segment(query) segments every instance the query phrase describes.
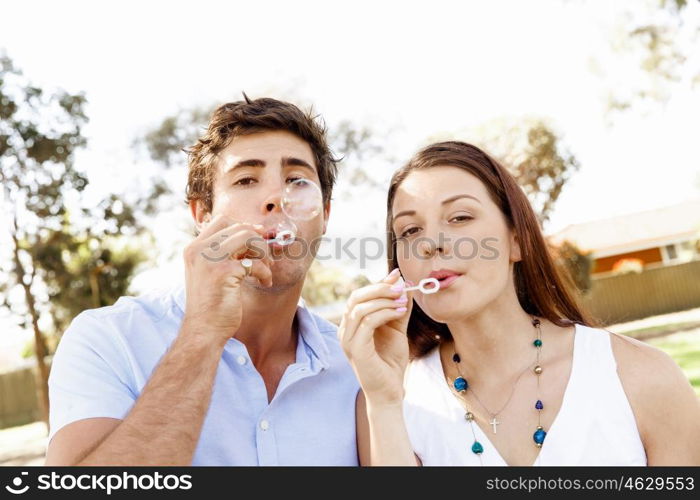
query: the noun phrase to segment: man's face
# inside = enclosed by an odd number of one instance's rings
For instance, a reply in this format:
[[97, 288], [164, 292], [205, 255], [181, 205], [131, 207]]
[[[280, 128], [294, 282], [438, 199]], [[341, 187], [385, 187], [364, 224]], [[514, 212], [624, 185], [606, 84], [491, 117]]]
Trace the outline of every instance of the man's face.
[[[320, 186], [315, 159], [309, 144], [289, 132], [283, 131], [266, 131], [237, 137], [220, 153], [213, 184], [213, 204], [211, 214], [206, 213], [202, 204], [198, 202], [193, 208], [193, 214], [199, 228], [216, 215], [223, 214], [233, 221], [264, 225], [267, 237], [273, 235], [279, 223], [290, 220], [284, 213], [281, 205], [285, 187], [296, 179], [303, 178]], [[273, 290], [283, 290], [301, 283], [316, 254], [318, 242], [326, 230], [330, 207], [328, 202], [319, 214], [309, 220], [291, 220], [297, 226], [297, 237], [293, 243], [285, 247], [275, 244], [269, 245], [273, 259], [272, 269], [273, 279]], [[261, 289], [270, 289], [256, 285]]]

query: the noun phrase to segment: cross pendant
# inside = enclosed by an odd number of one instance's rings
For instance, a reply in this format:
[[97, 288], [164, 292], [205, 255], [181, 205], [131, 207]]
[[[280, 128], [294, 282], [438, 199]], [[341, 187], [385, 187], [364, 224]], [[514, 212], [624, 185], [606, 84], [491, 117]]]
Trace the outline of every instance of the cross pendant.
[[497, 432], [497, 425], [500, 425], [500, 422], [496, 420], [495, 416], [491, 421], [490, 424], [491, 425], [493, 426], [493, 433], [496, 434]]

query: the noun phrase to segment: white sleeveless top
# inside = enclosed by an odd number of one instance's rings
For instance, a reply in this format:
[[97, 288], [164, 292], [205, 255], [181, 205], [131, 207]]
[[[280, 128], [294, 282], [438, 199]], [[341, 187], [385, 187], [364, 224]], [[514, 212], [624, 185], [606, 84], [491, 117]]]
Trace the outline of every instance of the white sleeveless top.
[[[604, 330], [576, 324], [572, 368], [559, 413], [547, 432], [546, 439], [533, 466], [647, 466], [646, 455], [633, 412], [617, 374], [609, 333]], [[465, 409], [446, 383], [438, 349], [434, 349], [424, 356], [410, 362], [406, 375], [403, 410], [408, 433], [414, 451], [424, 465], [508, 466], [479, 425], [473, 424], [474, 433], [484, 449], [481, 458], [470, 450], [473, 443], [472, 426], [464, 417]]]

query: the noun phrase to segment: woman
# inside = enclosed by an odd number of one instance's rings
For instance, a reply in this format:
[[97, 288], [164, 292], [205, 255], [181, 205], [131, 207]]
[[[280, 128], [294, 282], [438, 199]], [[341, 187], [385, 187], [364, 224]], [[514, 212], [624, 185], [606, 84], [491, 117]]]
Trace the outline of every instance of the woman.
[[[355, 291], [350, 298], [338, 334], [363, 389], [357, 399], [358, 447], [362, 465], [700, 465], [700, 404], [684, 374], [670, 357], [654, 347], [594, 327], [571, 294], [548, 253], [533, 210], [512, 176], [490, 156], [470, 144], [447, 142], [427, 146], [393, 176], [388, 195], [389, 275], [380, 282]], [[439, 290], [431, 294], [405, 288], [431, 276], [439, 280]]]

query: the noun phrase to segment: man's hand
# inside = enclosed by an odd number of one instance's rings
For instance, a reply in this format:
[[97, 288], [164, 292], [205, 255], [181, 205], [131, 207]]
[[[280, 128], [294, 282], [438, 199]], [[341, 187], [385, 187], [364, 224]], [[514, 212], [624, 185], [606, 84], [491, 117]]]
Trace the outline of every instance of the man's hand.
[[[243, 316], [241, 304], [241, 286], [244, 279], [258, 280], [263, 286], [272, 286], [271, 260], [269, 254], [269, 248], [263, 237], [263, 226], [233, 222], [225, 216], [219, 215], [212, 220], [199, 235], [184, 251], [186, 287], [186, 308], [184, 322], [195, 327], [191, 331], [212, 336], [213, 340], [224, 343], [239, 329]], [[240, 262], [245, 258], [249, 258], [253, 263], [250, 277], [246, 278], [244, 268]]]

